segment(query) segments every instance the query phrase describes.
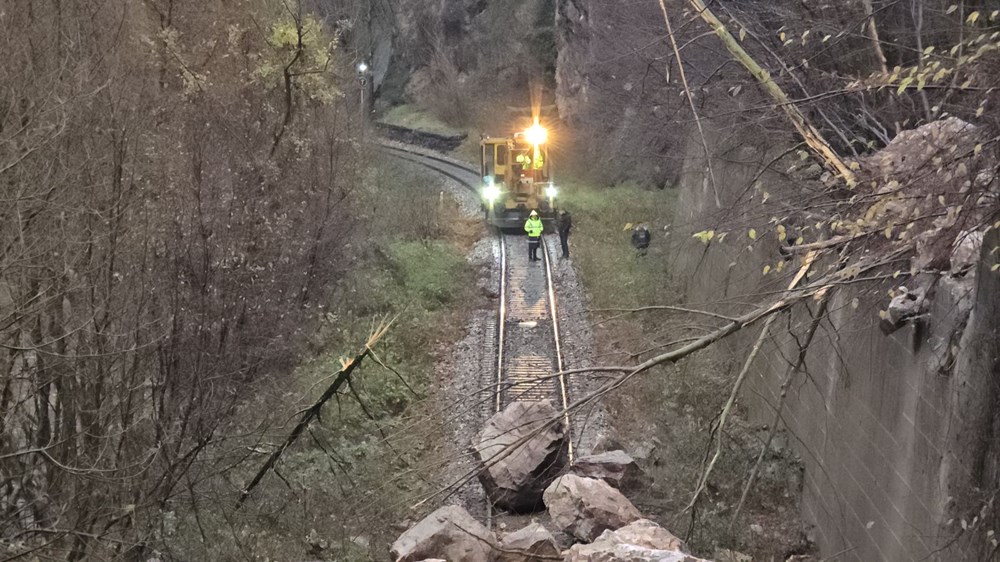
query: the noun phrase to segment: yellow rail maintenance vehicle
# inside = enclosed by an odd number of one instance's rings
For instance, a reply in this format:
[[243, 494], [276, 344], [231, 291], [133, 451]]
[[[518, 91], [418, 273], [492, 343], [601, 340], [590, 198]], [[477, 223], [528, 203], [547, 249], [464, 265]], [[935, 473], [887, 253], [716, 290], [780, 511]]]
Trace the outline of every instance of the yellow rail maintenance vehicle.
[[515, 133], [512, 137], [497, 137], [483, 136], [481, 142], [482, 207], [488, 223], [502, 229], [521, 229], [532, 210], [536, 210], [547, 227], [556, 220], [558, 191], [551, 178], [548, 151], [548, 134], [545, 128], [536, 123], [524, 131]]

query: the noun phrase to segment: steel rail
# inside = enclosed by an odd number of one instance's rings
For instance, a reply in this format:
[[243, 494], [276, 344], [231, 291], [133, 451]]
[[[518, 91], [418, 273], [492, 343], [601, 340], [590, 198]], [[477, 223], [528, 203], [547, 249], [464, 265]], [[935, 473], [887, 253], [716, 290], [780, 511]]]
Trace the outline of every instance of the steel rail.
[[561, 349], [561, 342], [557, 310], [557, 304], [548, 249], [543, 237], [541, 241], [545, 262], [548, 297], [549, 299], [557, 363], [557, 369], [562, 402], [564, 419], [568, 440], [567, 458], [571, 466], [574, 462], [574, 454], [573, 441], [570, 430], [571, 427], [568, 408], [569, 402], [565, 375], [563, 374], [564, 364]]
[[501, 398], [502, 394], [503, 376], [503, 359], [506, 319], [507, 314], [506, 305], [506, 275], [507, 271], [506, 248], [506, 242], [502, 233], [499, 237], [499, 241], [501, 257], [500, 264], [500, 287], [499, 291], [500, 297], [497, 332], [498, 343], [497, 350], [497, 364], [496, 381], [495, 404], [494, 413], [499, 413], [502, 408]]

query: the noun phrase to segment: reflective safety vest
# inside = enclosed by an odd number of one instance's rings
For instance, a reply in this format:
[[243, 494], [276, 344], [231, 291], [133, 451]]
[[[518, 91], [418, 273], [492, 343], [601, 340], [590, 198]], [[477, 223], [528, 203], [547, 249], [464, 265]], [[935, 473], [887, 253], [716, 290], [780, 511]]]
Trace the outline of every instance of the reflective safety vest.
[[543, 224], [539, 217], [529, 217], [524, 226], [524, 229], [530, 238], [536, 238], [540, 237], [543, 231]]

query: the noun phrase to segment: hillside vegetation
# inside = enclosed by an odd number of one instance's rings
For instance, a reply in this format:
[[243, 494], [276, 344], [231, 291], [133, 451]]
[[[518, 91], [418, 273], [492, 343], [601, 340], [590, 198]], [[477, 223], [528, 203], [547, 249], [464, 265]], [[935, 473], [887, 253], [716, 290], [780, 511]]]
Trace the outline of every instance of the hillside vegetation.
[[4, 196], [0, 207], [3, 251], [0, 255], [0, 338], [6, 351], [0, 361], [0, 534], [7, 554], [84, 559], [146, 559], [164, 532], [163, 513], [192, 500], [199, 481], [226, 469], [203, 462], [204, 454], [231, 437], [220, 430], [257, 382], [289, 371], [331, 285], [351, 263], [361, 153], [353, 140], [358, 128], [356, 105], [343, 96], [354, 75], [341, 35], [297, 3], [250, 0], [233, 2], [153, 1], [40, 2], [13, 0], [0, 9], [0, 173]]

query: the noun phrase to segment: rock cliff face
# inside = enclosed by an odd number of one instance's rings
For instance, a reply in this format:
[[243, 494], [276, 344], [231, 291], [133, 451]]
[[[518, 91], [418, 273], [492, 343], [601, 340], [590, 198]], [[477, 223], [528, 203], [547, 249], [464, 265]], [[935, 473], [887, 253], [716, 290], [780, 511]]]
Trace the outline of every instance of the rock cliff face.
[[434, 98], [440, 98], [443, 90], [468, 89], [461, 92], [464, 97], [479, 102], [501, 98], [527, 104], [529, 82], [545, 82], [555, 65], [556, 53], [552, 36], [555, 22], [554, 0], [410, 0], [401, 3], [395, 14], [396, 26], [395, 52], [390, 80], [402, 85], [390, 94], [392, 103], [405, 102], [422, 104], [433, 108]]
[[590, 57], [590, 35], [589, 0], [558, 0], [557, 5], [556, 30], [558, 50], [556, 72], [556, 103], [561, 118], [571, 124], [578, 123], [587, 100], [588, 86], [588, 77], [586, 71], [586, 64]]
[[[678, 96], [680, 84], [671, 46], [665, 39], [665, 24], [657, 2], [630, 3], [626, 9], [617, 3], [592, 0], [558, 0], [556, 18], [558, 52], [556, 74], [556, 102], [561, 118], [573, 129], [579, 161], [575, 164], [603, 181], [633, 180], [662, 187], [673, 183], [677, 177], [672, 168], [677, 161], [674, 155], [685, 135], [685, 127], [673, 124], [669, 134], [665, 134], [665, 126], [687, 106], [686, 99]], [[708, 69], [718, 66], [724, 61], [716, 50], [703, 48], [700, 43], [692, 43], [684, 50], [685, 64]], [[688, 78], [693, 88], [699, 89], [699, 98], [710, 92], [712, 71], [692, 73]], [[695, 36], [694, 26], [686, 26], [675, 34], [679, 43], [686, 43]], [[680, 10], [680, 3], [671, 2], [672, 9]], [[688, 120], [688, 114], [678, 120]]]

